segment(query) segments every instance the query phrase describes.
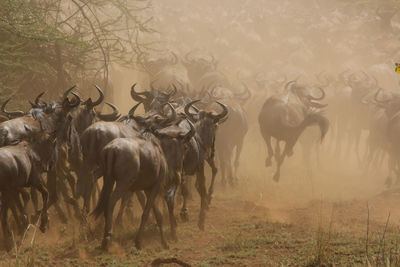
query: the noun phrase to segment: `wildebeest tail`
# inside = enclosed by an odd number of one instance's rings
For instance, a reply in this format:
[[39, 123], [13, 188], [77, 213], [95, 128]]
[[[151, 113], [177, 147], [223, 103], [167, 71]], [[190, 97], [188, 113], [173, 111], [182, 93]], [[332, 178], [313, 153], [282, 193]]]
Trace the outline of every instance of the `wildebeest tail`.
[[112, 175], [112, 171], [114, 163], [114, 154], [112, 150], [108, 150], [105, 148], [102, 153], [101, 158], [102, 165], [104, 169], [103, 188], [102, 188], [98, 202], [94, 210], [91, 214], [92, 215], [97, 219], [101, 214], [107, 206], [108, 202], [114, 186], [114, 180]]
[[308, 114], [303, 122], [303, 124], [304, 128], [308, 126], [314, 125], [318, 125], [320, 129], [321, 135], [321, 142], [322, 142], [329, 128], [329, 120], [320, 112], [314, 112], [309, 114]]

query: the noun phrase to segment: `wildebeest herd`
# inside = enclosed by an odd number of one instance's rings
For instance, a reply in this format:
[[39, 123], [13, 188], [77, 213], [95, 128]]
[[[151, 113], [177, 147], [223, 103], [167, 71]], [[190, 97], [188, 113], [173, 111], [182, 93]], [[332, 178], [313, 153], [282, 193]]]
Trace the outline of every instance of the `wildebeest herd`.
[[[254, 96], [247, 85], [241, 82], [239, 86], [227, 78], [218, 68], [218, 61], [213, 57], [196, 57], [189, 53], [180, 59], [174, 52], [170, 57], [151, 59], [141, 55], [139, 61], [150, 75], [149, 90], [138, 89], [136, 83], [130, 88], [130, 95], [134, 102], [128, 114], [121, 116], [116, 106], [105, 102], [113, 111], [109, 114], [100, 113], [94, 109], [104, 102], [104, 93], [98, 86], [94, 87], [99, 96], [96, 100], [90, 98], [83, 100], [79, 94], [79, 88], [72, 87], [64, 92], [59, 100], [45, 102], [43, 93], [30, 103], [31, 109], [27, 112], [6, 110], [9, 99], [1, 106], [0, 143], [0, 169], [1, 221], [6, 249], [10, 250], [13, 245], [11, 228], [15, 228], [22, 232], [29, 223], [40, 222], [40, 231], [45, 232], [49, 222], [48, 209], [53, 206], [61, 222], [67, 219], [58, 198], [62, 197], [74, 211], [77, 218], [84, 221], [89, 213], [97, 217], [103, 215], [105, 222], [102, 248], [107, 250], [111, 241], [114, 209], [118, 200], [122, 200], [117, 220], [121, 221], [125, 210], [135, 194], [143, 209], [140, 225], [135, 240], [136, 247], [140, 249], [143, 230], [152, 210], [158, 226], [163, 247], [168, 247], [163, 231], [163, 216], [158, 206], [157, 198], [163, 199], [167, 207], [172, 237], [177, 240], [177, 220], [175, 216], [175, 199], [178, 191], [182, 196], [181, 221], [189, 220], [187, 206], [190, 189], [189, 177], [195, 176], [195, 186], [200, 196], [200, 211], [198, 225], [201, 231], [205, 228], [206, 213], [212, 200], [217, 170], [220, 169], [223, 184], [228, 183], [235, 186], [239, 181], [237, 172], [244, 140], [250, 125], [243, 105]], [[353, 147], [359, 156], [358, 145], [362, 129], [369, 129], [368, 148], [364, 159], [367, 165], [388, 155], [389, 172], [399, 176], [400, 145], [397, 139], [400, 129], [400, 94], [383, 93], [376, 80], [365, 73], [346, 71], [339, 74], [336, 80], [322, 74], [317, 76], [317, 87], [299, 83], [296, 79], [275, 81], [275, 88], [263, 88], [265, 100], [259, 112], [258, 119], [260, 132], [266, 143], [267, 151], [265, 166], [270, 167], [274, 156], [277, 167], [273, 179], [279, 182], [281, 165], [286, 157], [290, 157], [299, 138], [307, 127], [314, 125], [319, 126], [321, 142], [327, 133], [330, 125], [336, 140], [336, 151], [341, 149], [340, 137], [343, 133], [351, 136], [348, 147]], [[304, 151], [319, 144], [319, 140], [305, 140], [301, 142]], [[337, 108], [338, 102], [343, 108], [347, 104], [352, 106], [353, 116], [345, 115]], [[172, 68], [179, 63], [186, 69], [186, 76], [178, 75]], [[255, 83], [260, 87], [268, 87], [268, 83], [256, 75]], [[211, 178], [207, 181], [205, 169], [206, 163], [211, 169]], [[28, 206], [31, 200], [34, 210], [32, 216], [28, 216]], [[8, 214], [10, 210], [15, 224], [10, 228]], [[143, 104], [144, 115], [138, 115], [137, 108]], [[324, 91], [328, 86], [337, 88], [328, 94]], [[40, 209], [37, 191], [41, 194], [42, 198]], [[281, 152], [280, 142], [285, 142]], [[328, 114], [329, 108], [336, 111]], [[97, 203], [93, 208], [92, 199]], [[101, 191], [96, 190], [101, 185]]]

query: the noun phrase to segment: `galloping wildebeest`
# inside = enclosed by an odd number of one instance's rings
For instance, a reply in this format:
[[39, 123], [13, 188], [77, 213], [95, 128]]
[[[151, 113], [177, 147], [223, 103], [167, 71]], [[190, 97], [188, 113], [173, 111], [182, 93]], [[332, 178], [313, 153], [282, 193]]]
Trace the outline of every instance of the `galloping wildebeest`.
[[[321, 141], [324, 137], [329, 127], [329, 121], [321, 114], [310, 109], [310, 107], [322, 107], [323, 105], [314, 101], [323, 99], [325, 92], [321, 89], [323, 95], [318, 98], [309, 95], [306, 90], [302, 87], [289, 88], [289, 85], [294, 81], [290, 81], [285, 87], [289, 92], [285, 95], [269, 97], [264, 104], [260, 112], [258, 119], [261, 133], [267, 145], [268, 152], [268, 156], [265, 163], [266, 167], [271, 166], [271, 158], [275, 153], [275, 159], [277, 163], [277, 169], [273, 178], [275, 181], [279, 181], [280, 175], [280, 168], [285, 157], [293, 155], [293, 148], [305, 128], [315, 124], [319, 125], [321, 133]], [[273, 151], [271, 141], [272, 136], [277, 140], [275, 151]], [[280, 142], [285, 141], [284, 151], [280, 153]]]

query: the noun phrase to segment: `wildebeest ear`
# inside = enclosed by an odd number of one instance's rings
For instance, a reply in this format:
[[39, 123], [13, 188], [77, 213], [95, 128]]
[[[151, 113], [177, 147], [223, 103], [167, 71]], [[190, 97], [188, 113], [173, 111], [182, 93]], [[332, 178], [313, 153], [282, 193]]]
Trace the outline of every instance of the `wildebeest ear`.
[[34, 131], [27, 125], [24, 125], [25, 131], [30, 134]]

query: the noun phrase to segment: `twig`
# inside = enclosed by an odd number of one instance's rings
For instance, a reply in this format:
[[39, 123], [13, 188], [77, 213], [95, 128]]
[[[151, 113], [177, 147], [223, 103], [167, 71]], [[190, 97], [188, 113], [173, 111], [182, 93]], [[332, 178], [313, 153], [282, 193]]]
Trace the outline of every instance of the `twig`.
[[[389, 212], [387, 220], [385, 226], [383, 234], [381, 240], [380, 245], [380, 249], [379, 247], [378, 253], [382, 249], [382, 260], [384, 264], [385, 261], [385, 257], [384, 259], [385, 253], [385, 249], [384, 244], [385, 236], [387, 229], [390, 217], [390, 212]], [[378, 258], [379, 258], [379, 254], [378, 254]]]
[[166, 259], [156, 258], [151, 264], [152, 267], [158, 267], [162, 264], [167, 264], [174, 263], [180, 265], [184, 267], [191, 267], [191, 265], [176, 258], [164, 258]]
[[370, 216], [370, 212], [368, 202], [367, 203], [367, 221], [366, 238], [366, 257], [368, 262], [369, 256], [368, 250], [369, 236], [369, 228]]

